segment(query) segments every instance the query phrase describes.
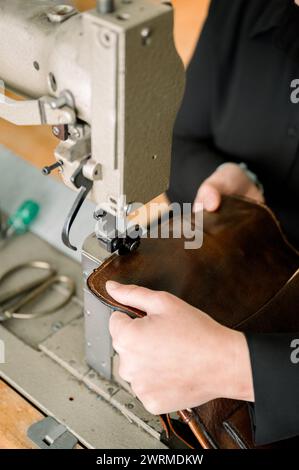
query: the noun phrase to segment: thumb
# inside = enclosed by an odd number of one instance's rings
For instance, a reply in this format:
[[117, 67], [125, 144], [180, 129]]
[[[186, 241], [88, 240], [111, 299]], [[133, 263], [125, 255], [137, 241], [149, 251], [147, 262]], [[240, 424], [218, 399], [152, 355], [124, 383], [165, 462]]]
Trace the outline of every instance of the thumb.
[[194, 202], [193, 209], [194, 213], [196, 210], [196, 204], [202, 203], [205, 210], [209, 212], [213, 212], [219, 209], [221, 202], [221, 194], [219, 190], [212, 184], [208, 182], [204, 182], [200, 187]]

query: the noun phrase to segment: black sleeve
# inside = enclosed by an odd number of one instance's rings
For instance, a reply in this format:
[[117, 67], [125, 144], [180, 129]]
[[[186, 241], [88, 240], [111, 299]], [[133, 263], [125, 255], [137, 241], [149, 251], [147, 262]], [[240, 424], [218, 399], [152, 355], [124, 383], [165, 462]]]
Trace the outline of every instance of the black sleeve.
[[231, 161], [231, 159], [215, 149], [209, 140], [194, 141], [175, 136], [173, 140], [173, 151], [170, 184], [167, 194], [171, 202], [177, 202], [182, 203], [186, 202], [193, 203], [198, 189], [202, 182], [212, 174], [219, 165], [227, 161]]
[[299, 333], [285, 334], [250, 334], [246, 335], [250, 353], [255, 396], [255, 403], [249, 406], [254, 434], [256, 445], [263, 445], [293, 437], [299, 435]]
[[213, 43], [214, 29], [214, 12], [217, 2], [212, 2], [207, 20], [205, 24], [192, 59], [187, 71], [185, 95], [176, 120], [174, 131], [170, 185], [168, 192], [168, 196], [172, 202], [193, 202], [199, 187], [204, 180], [214, 172], [219, 165], [227, 161], [236, 161], [232, 155], [227, 155], [216, 147], [214, 140], [213, 117], [213, 104], [215, 100], [214, 93], [216, 76], [215, 67], [215, 52]]

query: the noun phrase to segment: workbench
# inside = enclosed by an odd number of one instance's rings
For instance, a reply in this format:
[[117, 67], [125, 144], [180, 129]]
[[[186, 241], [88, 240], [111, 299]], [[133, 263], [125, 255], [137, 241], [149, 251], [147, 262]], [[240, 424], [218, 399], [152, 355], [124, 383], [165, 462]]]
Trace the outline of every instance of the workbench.
[[[0, 380], [0, 448], [29, 449], [36, 446], [25, 436], [30, 425], [42, 419], [46, 413], [37, 408], [30, 399], [14, 389], [12, 385], [8, 385], [4, 380]], [[49, 127], [22, 127], [18, 128], [0, 120], [0, 144], [9, 149], [15, 154], [23, 158], [28, 162], [40, 168], [53, 162], [53, 151], [57, 144], [57, 140], [53, 136]], [[210, 0], [173, 0], [175, 11], [175, 37], [178, 50], [185, 64], [189, 61], [208, 10]], [[94, 0], [79, 0], [74, 2], [80, 10], [88, 9], [94, 6]], [[66, 406], [70, 407], [79, 397], [69, 396]], [[109, 446], [109, 436], [104, 439]], [[151, 441], [144, 439], [149, 447]], [[129, 439], [127, 445], [133, 444]], [[83, 448], [79, 444], [76, 448]]]

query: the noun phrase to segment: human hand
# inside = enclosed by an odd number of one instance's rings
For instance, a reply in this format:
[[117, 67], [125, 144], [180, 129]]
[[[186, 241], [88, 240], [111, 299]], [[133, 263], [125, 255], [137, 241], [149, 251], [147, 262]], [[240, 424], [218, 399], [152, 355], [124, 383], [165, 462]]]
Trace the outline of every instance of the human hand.
[[262, 192], [246, 174], [246, 173], [239, 165], [232, 163], [228, 163], [218, 168], [209, 178], [208, 178], [203, 182], [198, 191], [194, 202], [193, 209], [194, 213], [203, 204], [204, 209], [210, 212], [214, 212], [220, 207], [222, 195], [236, 195], [250, 198], [260, 203], [264, 203], [264, 197]]
[[120, 359], [119, 375], [131, 385], [133, 391], [142, 402], [147, 410], [153, 414], [167, 413], [197, 406], [216, 398], [231, 398], [251, 401], [254, 397], [251, 367], [247, 343], [244, 334], [229, 329], [219, 324], [206, 314], [168, 293], [152, 291], [141, 287], [122, 285], [109, 281], [106, 289], [112, 297], [120, 303], [134, 307], [146, 312], [146, 317], [133, 320], [123, 313], [116, 312], [111, 316], [110, 327], [114, 349], [119, 353]]

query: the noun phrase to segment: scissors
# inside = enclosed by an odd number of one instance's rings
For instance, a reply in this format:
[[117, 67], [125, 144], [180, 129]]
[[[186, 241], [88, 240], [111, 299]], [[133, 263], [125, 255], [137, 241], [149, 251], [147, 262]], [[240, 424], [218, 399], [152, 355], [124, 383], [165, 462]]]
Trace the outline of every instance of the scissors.
[[[58, 275], [56, 269], [47, 262], [39, 261], [33, 261], [17, 265], [10, 269], [0, 277], [0, 285], [19, 272], [31, 269], [37, 270], [45, 274], [38, 279], [30, 281], [20, 287], [12, 288], [3, 293], [0, 293], [0, 322], [10, 319], [31, 319], [55, 313], [67, 305], [75, 293], [76, 289], [75, 283], [70, 277]], [[55, 285], [64, 287], [67, 293], [63, 299], [53, 307], [32, 313], [22, 312], [21, 309], [27, 305], [41, 297], [47, 291]]]

